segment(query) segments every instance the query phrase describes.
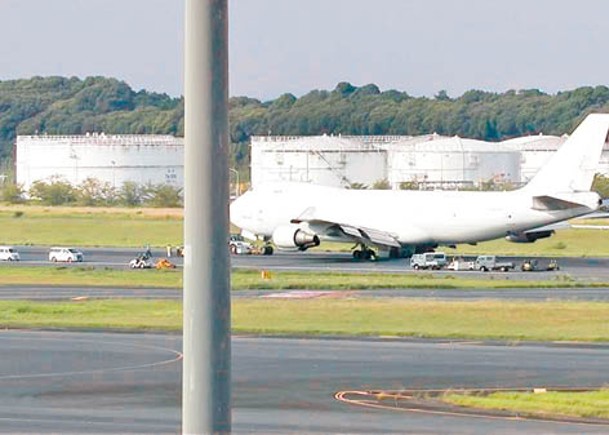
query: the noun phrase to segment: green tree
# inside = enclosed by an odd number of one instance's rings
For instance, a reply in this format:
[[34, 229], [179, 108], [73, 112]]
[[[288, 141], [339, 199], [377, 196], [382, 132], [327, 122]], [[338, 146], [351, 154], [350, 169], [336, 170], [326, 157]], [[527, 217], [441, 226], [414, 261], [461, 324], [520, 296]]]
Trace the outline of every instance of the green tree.
[[64, 179], [58, 176], [52, 176], [49, 182], [47, 182], [40, 180], [34, 182], [29, 190], [29, 196], [36, 200], [48, 205], [62, 205], [74, 203], [77, 198], [77, 193], [73, 186]]
[[108, 205], [112, 205], [117, 202], [118, 196], [116, 189], [111, 186], [109, 182], [101, 182], [100, 180], [93, 178], [87, 178], [80, 184], [76, 190], [77, 194], [77, 199], [80, 204], [88, 206]]
[[119, 203], [125, 206], [132, 207], [138, 206], [142, 204], [144, 199], [143, 195], [143, 191], [141, 187], [137, 183], [130, 181], [125, 181], [122, 185], [118, 193], [118, 199]]
[[391, 185], [387, 179], [382, 179], [374, 182], [372, 186], [372, 189], [377, 190], [387, 190], [391, 189]]
[[162, 185], [157, 185], [152, 187], [148, 193], [149, 197], [145, 204], [155, 207], [164, 208], [164, 207], [173, 208], [182, 207], [182, 189], [169, 185], [164, 184]]
[[25, 191], [22, 184], [11, 183], [7, 183], [2, 187], [1, 194], [2, 201], [12, 204], [22, 203], [26, 200], [24, 198]]
[[596, 192], [603, 198], [609, 198], [609, 177], [598, 173], [595, 175], [592, 187], [592, 190]]

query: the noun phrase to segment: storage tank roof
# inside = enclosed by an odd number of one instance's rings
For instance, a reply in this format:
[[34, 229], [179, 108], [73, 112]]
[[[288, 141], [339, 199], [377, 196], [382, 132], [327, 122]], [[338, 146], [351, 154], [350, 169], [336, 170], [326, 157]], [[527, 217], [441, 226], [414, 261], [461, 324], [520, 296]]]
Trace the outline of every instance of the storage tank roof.
[[496, 153], [499, 152], [513, 152], [515, 151], [498, 143], [494, 143], [478, 140], [461, 138], [457, 136], [451, 137], [446, 137], [436, 136], [432, 138], [421, 136], [413, 140], [391, 145], [391, 150], [396, 153], [403, 152], [424, 152], [431, 153], [454, 152]]
[[[251, 136], [251, 146], [260, 149], [271, 151], [315, 151], [377, 151], [382, 149], [383, 140], [380, 138], [385, 138], [390, 141], [389, 136], [352, 136], [330, 135], [320, 135], [318, 136]], [[373, 141], [371, 138], [377, 138]]]
[[541, 135], [519, 137], [503, 141], [501, 144], [514, 150], [531, 152], [536, 151], [555, 151], [565, 142], [569, 135], [558, 136], [546, 135]]
[[42, 144], [50, 146], [68, 143], [74, 145], [96, 145], [119, 146], [139, 146], [143, 145], [150, 146], [161, 146], [166, 145], [179, 146], [183, 146], [184, 142], [183, 138], [177, 137], [170, 135], [152, 135], [89, 133], [82, 135], [18, 135], [16, 141], [18, 145], [22, 143], [33, 143]]

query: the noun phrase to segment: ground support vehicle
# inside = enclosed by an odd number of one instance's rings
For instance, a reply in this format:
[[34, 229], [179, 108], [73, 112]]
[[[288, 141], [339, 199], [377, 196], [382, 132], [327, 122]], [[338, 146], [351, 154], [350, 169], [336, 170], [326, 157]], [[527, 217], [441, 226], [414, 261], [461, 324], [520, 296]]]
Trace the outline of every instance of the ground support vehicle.
[[256, 255], [272, 255], [274, 251], [273, 247], [269, 244], [261, 246], [252, 246], [251, 253], [251, 254]]
[[447, 262], [446, 254], [443, 252], [427, 252], [429, 253], [415, 254], [411, 257], [410, 264], [412, 268], [416, 270], [423, 269], [428, 269], [437, 270], [441, 269], [446, 266]]
[[538, 261], [536, 260], [527, 259], [526, 261], [525, 259], [521, 265], [521, 271], [534, 271], [538, 269]]
[[462, 258], [456, 258], [458, 259], [454, 259], [448, 264], [447, 269], [450, 270], [458, 271], [467, 270], [469, 271], [474, 270], [474, 262], [465, 260]]
[[539, 261], [535, 259], [528, 259], [523, 261], [521, 265], [521, 271], [535, 271], [539, 270], [554, 271], [558, 271], [560, 268], [556, 260], [550, 260], [546, 267], [540, 266]]
[[477, 257], [474, 264], [474, 269], [485, 272], [488, 271], [499, 271], [506, 272], [515, 268], [515, 264], [512, 262], [506, 262], [498, 261], [496, 256], [492, 255], [483, 255]]
[[20, 261], [20, 256], [18, 252], [12, 247], [8, 246], [0, 246], [0, 260], [5, 261]]
[[129, 261], [129, 267], [133, 269], [145, 269], [152, 268], [152, 264], [151, 259], [141, 255]]
[[171, 269], [176, 268], [176, 265], [166, 258], [161, 258], [155, 263], [155, 267], [157, 270], [164, 269]]
[[49, 261], [54, 262], [80, 262], [84, 261], [84, 256], [82, 252], [74, 248], [60, 247], [51, 247], [49, 253]]

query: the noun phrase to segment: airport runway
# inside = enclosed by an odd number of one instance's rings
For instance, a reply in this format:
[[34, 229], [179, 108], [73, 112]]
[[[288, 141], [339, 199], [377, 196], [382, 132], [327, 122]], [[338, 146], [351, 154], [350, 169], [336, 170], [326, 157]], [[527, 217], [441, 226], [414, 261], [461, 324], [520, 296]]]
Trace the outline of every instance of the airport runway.
[[[549, 434], [608, 433], [609, 427], [532, 421], [431, 415], [427, 414], [357, 408], [335, 401], [332, 395], [341, 390], [372, 389], [487, 387], [595, 386], [607, 383], [608, 345], [533, 345], [509, 346], [469, 342], [386, 340], [337, 340], [234, 337], [233, 342], [233, 433], [322, 434], [452, 433], [495, 434], [530, 433]], [[2, 331], [0, 337], [3, 358], [0, 362], [0, 433], [180, 433], [181, 338], [173, 335]]]
[[[261, 270], [277, 270], [345, 272], [414, 273], [407, 259], [383, 259], [375, 262], [354, 260], [348, 252], [341, 253], [317, 251], [312, 250], [307, 252], [279, 252], [271, 256], [260, 256], [252, 255], [230, 256], [233, 268]], [[569, 275], [576, 279], [609, 282], [609, 258], [558, 258], [561, 269], [558, 274]], [[79, 267], [85, 266], [102, 267], [127, 268], [128, 262], [144, 249], [126, 248], [82, 248], [86, 262], [66, 266]], [[538, 271], [531, 273], [524, 273], [517, 270], [506, 273], [494, 272], [488, 273], [461, 271], [436, 271], [428, 273], [490, 277], [517, 279], [553, 279], [558, 273]], [[4, 267], [51, 265], [48, 259], [48, 248], [43, 247], [21, 246], [17, 248], [22, 258], [22, 262], [0, 262]], [[152, 248], [154, 258], [166, 257], [165, 250]], [[512, 261], [517, 265], [522, 263], [524, 257], [500, 257]], [[183, 258], [172, 256], [171, 260], [181, 268]]]
[[[302, 339], [235, 337], [233, 341], [233, 433], [324, 434], [448, 433], [501, 434], [524, 433], [609, 433], [609, 427], [544, 422], [449, 416], [357, 408], [334, 401], [334, 392], [346, 390], [471, 387], [599, 386], [608, 383], [607, 363], [609, 345], [574, 345], [542, 344], [508, 345], [494, 343], [409, 340]], [[180, 433], [181, 367], [181, 337], [175, 335], [16, 331], [2, 331], [0, 335], [2, 354], [0, 363], [0, 433]], [[346, 253], [281, 253], [270, 257], [244, 256], [232, 257], [234, 267], [275, 270], [412, 272], [405, 261], [356, 262]], [[464, 300], [486, 298], [540, 300], [554, 299], [608, 301], [608, 289], [577, 289], [433, 290], [399, 289], [352, 292], [359, 297], [418, 297]], [[177, 289], [142, 289], [27, 286], [0, 286], [0, 299], [65, 299], [84, 296], [97, 298], [132, 297], [175, 299], [182, 296]], [[575, 259], [560, 259], [562, 271], [578, 279], [609, 280], [609, 259]], [[85, 266], [122, 267], [139, 250], [99, 248], [85, 250]], [[45, 248], [31, 248], [22, 252], [25, 261], [19, 264], [50, 264], [44, 259]], [[483, 274], [476, 272], [458, 272], [473, 276], [513, 277], [524, 275], [527, 279], [556, 275], [548, 272], [533, 273]], [[273, 291], [234, 291], [232, 297], [263, 297], [283, 292]]]

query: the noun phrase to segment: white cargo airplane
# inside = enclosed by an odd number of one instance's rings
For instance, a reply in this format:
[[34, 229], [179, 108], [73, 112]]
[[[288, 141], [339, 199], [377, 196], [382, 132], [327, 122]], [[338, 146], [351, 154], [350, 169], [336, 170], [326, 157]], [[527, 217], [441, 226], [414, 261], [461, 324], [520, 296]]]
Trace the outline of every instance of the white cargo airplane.
[[601, 203], [600, 195], [590, 191], [592, 183], [609, 130], [609, 114], [590, 114], [578, 127], [551, 159], [526, 186], [517, 190], [502, 192], [454, 191], [349, 190], [302, 183], [276, 183], [261, 185], [247, 192], [232, 203], [230, 210], [231, 222], [241, 228], [244, 236], [272, 241], [280, 249], [304, 250], [319, 245], [323, 240], [355, 242], [354, 258], [374, 259], [378, 255], [370, 247], [389, 251], [389, 257], [405, 256], [433, 249], [441, 245], [450, 246], [465, 243], [469, 244], [504, 237], [513, 242], [531, 242], [551, 235], [553, 224], [596, 211]]

